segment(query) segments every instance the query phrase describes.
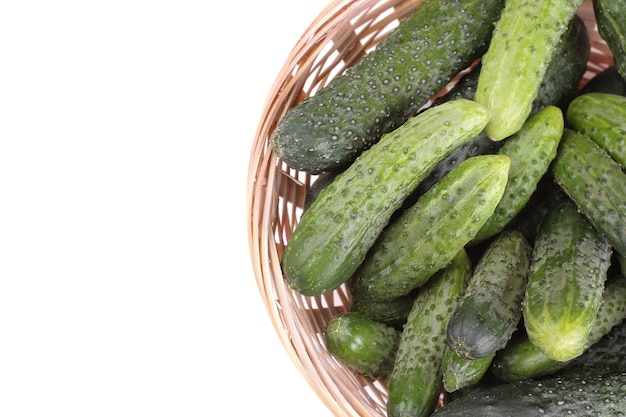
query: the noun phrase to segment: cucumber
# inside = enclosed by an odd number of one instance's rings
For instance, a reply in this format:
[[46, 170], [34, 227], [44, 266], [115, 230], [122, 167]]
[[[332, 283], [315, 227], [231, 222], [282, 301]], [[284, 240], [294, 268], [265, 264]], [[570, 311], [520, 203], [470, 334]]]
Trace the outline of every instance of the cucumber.
[[611, 65], [590, 79], [583, 87], [580, 94], [585, 94], [591, 92], [597, 92], [614, 94], [626, 96], [626, 81], [619, 73], [614, 65]]
[[335, 316], [327, 323], [324, 336], [327, 350], [342, 363], [350, 369], [366, 376], [385, 379], [389, 377], [392, 368], [400, 337], [400, 332], [393, 328], [369, 319], [355, 312], [347, 312]]
[[456, 100], [423, 112], [392, 132], [388, 133], [374, 146], [364, 153], [349, 167], [335, 178], [332, 184], [323, 189], [317, 198], [304, 213], [289, 239], [281, 261], [285, 279], [288, 286], [306, 296], [319, 295], [336, 289], [351, 277], [364, 259], [368, 251], [387, 224], [391, 216], [435, 164], [445, 157], [456, 147], [470, 139], [483, 129], [490, 115], [481, 105], [469, 100]]
[[[573, 361], [559, 361], [549, 358], [524, 335], [520, 335], [509, 343], [505, 348], [497, 352], [491, 364], [491, 370], [494, 375], [503, 381], [512, 382], [533, 378], [537, 378], [552, 374], [567, 367]], [[609, 334], [615, 326], [620, 325], [626, 318], [626, 280], [619, 275], [608, 280], [602, 298], [602, 304], [599, 309], [595, 320], [588, 335], [585, 352], [574, 360], [586, 361], [583, 357], [592, 347], [601, 341], [603, 337]]]
[[554, 0], [546, 1], [508, 0], [495, 26], [489, 47], [482, 59], [482, 68], [479, 76], [477, 89], [474, 99], [488, 108], [492, 112], [492, 117], [485, 129], [487, 136], [496, 141], [506, 138], [517, 132], [529, 116], [532, 104], [538, 94], [539, 88], [549, 63], [553, 57], [559, 41], [584, 0]]
[[503, 192], [506, 182], [510, 161], [508, 157], [497, 155], [484, 155], [469, 158], [446, 176], [384, 230], [354, 275], [351, 290], [360, 297], [376, 300], [389, 300], [406, 295], [416, 288], [420, 287], [437, 271], [446, 266], [465, 244], [471, 240], [487, 218], [493, 211]]
[[579, 209], [611, 244], [620, 255], [626, 255], [626, 195], [624, 191], [626, 187], [626, 175], [615, 161], [593, 141], [585, 135], [570, 129], [566, 128], [556, 157], [553, 162], [551, 169], [555, 180], [570, 198], [575, 202]]
[[446, 325], [464, 290], [471, 270], [471, 263], [465, 251], [461, 249], [447, 267], [437, 272], [433, 277], [420, 291], [415, 300], [405, 326], [400, 336], [400, 340], [388, 386], [387, 413], [389, 417], [412, 416], [417, 417], [428, 416], [434, 411], [442, 387], [442, 373], [441, 366], [446, 345], [445, 338]]
[[304, 203], [303, 210], [306, 211], [318, 197], [322, 190], [332, 183], [334, 179], [338, 174], [337, 172], [328, 172], [326, 173], [321, 173], [316, 180], [311, 185], [308, 189], [306, 194]]
[[524, 326], [530, 341], [550, 358], [559, 361], [568, 361], [580, 355], [586, 348], [588, 335], [593, 325], [600, 307], [608, 269], [611, 263], [612, 249], [610, 245], [578, 210], [573, 202], [565, 201], [547, 213], [543, 219], [534, 245], [528, 279], [524, 296], [523, 309]]
[[488, 371], [495, 354], [493, 353], [484, 357], [476, 359], [468, 359], [460, 356], [447, 347], [442, 361], [443, 387], [449, 393], [451, 393], [477, 384]]
[[342, 170], [352, 163], [360, 153], [378, 141], [383, 134], [395, 130], [411, 117], [458, 74], [485, 52], [495, 23], [504, 5], [504, 0], [424, 0], [411, 15], [407, 16], [396, 28], [359, 62], [291, 110], [283, 117], [270, 137], [271, 146], [278, 156], [292, 168], [313, 173]]
[[593, 7], [596, 19], [598, 32], [605, 41], [613, 56], [615, 66], [622, 78], [626, 79], [626, 0], [593, 0]]
[[417, 289], [407, 295], [384, 301], [374, 301], [367, 298], [359, 297], [358, 294], [352, 294], [352, 304], [350, 310], [360, 314], [370, 319], [387, 325], [399, 329], [406, 323], [406, 319], [412, 307], [416, 295]]
[[574, 129], [590, 138], [595, 142], [623, 167], [626, 167], [626, 96], [598, 92], [580, 95], [571, 102], [566, 113], [566, 118], [569, 125]]
[[498, 384], [474, 390], [472, 392], [451, 401], [434, 413], [431, 417], [527, 417], [531, 416], [552, 417], [570, 416], [585, 417], [623, 417], [626, 409], [626, 373], [620, 372], [611, 373], [602, 367], [587, 369], [543, 379], [541, 381], [527, 380], [514, 383]]
[[511, 160], [511, 168], [509, 172], [509, 180], [503, 195], [492, 216], [488, 218], [471, 243], [475, 244], [490, 238], [503, 230], [528, 202], [535, 191], [539, 182], [543, 178], [556, 154], [557, 150], [564, 129], [563, 110], [550, 104], [537, 113], [529, 117], [520, 130], [507, 139], [497, 153], [508, 156]]
[[521, 233], [513, 230], [505, 230], [496, 237], [487, 248], [484, 254], [479, 260], [471, 277], [467, 289], [447, 327], [447, 343], [451, 350], [463, 358], [470, 359], [483, 358], [505, 347], [516, 328], [521, 317], [522, 302], [528, 275], [532, 249]]

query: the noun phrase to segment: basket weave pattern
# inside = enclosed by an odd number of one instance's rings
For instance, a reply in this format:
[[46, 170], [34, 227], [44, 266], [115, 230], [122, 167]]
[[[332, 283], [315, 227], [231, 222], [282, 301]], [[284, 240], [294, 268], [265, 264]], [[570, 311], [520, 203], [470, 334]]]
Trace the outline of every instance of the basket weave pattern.
[[[385, 382], [363, 377], [349, 370], [330, 355], [324, 347], [324, 332], [327, 322], [335, 315], [350, 309], [350, 296], [345, 285], [328, 294], [315, 297], [307, 297], [286, 288], [280, 266], [282, 252], [302, 213], [306, 192], [317, 176], [292, 169], [275, 156], [269, 143], [269, 137], [279, 121], [290, 109], [325, 85], [334, 77], [357, 62], [408, 14], [418, 7], [422, 0], [335, 0], [330, 2], [302, 35], [290, 54], [272, 86], [263, 110], [251, 151], [248, 175], [247, 202], [248, 239], [252, 263], [258, 287], [277, 334], [294, 363], [320, 398], [335, 416], [386, 416], [387, 387]], [[583, 78], [582, 84], [613, 63], [609, 49], [597, 32], [591, 1], [587, 0], [578, 12], [587, 25], [591, 43], [591, 52], [587, 71]]]

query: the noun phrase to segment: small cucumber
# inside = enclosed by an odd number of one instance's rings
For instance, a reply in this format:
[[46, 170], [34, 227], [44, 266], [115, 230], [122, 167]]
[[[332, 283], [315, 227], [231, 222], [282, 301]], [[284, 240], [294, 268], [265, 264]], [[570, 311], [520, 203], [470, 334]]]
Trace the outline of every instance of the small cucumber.
[[306, 296], [319, 295], [336, 289], [351, 277], [362, 262], [371, 246], [378, 237], [394, 212], [401, 206], [404, 200], [435, 165], [455, 148], [473, 137], [483, 129], [490, 115], [481, 105], [469, 100], [456, 100], [422, 112], [397, 129], [387, 134], [374, 146], [364, 153], [349, 167], [335, 178], [331, 184], [322, 190], [317, 198], [304, 213], [289, 239], [282, 258], [282, 266], [287, 285]]
[[355, 312], [346, 312], [333, 317], [327, 324], [325, 332], [325, 341], [326, 347], [331, 354], [350, 369], [363, 375], [375, 378], [388, 378], [392, 368], [400, 337], [400, 332], [393, 328], [369, 319]]
[[435, 275], [421, 290], [417, 296], [404, 328], [401, 334], [398, 348], [388, 386], [387, 412], [389, 417], [400, 417], [409, 416], [420, 417], [429, 416], [434, 410], [442, 387], [442, 373], [441, 366], [446, 345], [445, 338], [446, 325], [464, 290], [471, 270], [471, 263], [465, 251], [461, 249], [447, 267], [439, 271]]
[[597, 26], [598, 32], [605, 41], [613, 55], [615, 66], [622, 77], [626, 79], [626, 0], [593, 0], [593, 5]]
[[626, 81], [619, 73], [613, 64], [597, 74], [586, 83], [579, 94], [585, 94], [591, 92], [597, 92], [621, 95], [626, 97]]
[[504, 5], [504, 0], [423, 0], [421, 4], [360, 61], [303, 101], [283, 117], [269, 139], [276, 154], [292, 168], [313, 173], [342, 170], [352, 163], [360, 153], [378, 141], [383, 134], [394, 130], [414, 115], [459, 73], [483, 54], [487, 47], [494, 25]]
[[497, 155], [483, 155], [469, 158], [447, 175], [383, 231], [364, 261], [355, 273], [352, 285], [352, 291], [362, 297], [374, 300], [390, 300], [407, 294], [421, 286], [437, 271], [446, 266], [465, 244], [472, 239], [487, 217], [491, 215], [503, 192], [506, 182], [510, 161], [508, 157]]
[[492, 241], [478, 262], [470, 279], [467, 289], [447, 327], [447, 343], [451, 350], [463, 358], [470, 359], [483, 358], [505, 347], [516, 328], [521, 317], [522, 302], [528, 275], [532, 249], [521, 233], [513, 230], [505, 230]]
[[551, 169], [555, 180], [565, 192], [576, 204], [580, 210], [621, 255], [626, 256], [626, 193], [626, 175], [615, 161], [593, 141], [585, 135], [576, 131], [566, 128]]
[[[520, 335], [509, 343], [505, 348], [497, 352], [491, 364], [491, 369], [494, 375], [503, 381], [512, 382], [541, 377], [552, 374], [568, 366], [572, 361], [559, 361], [549, 358], [524, 335]], [[581, 358], [584, 362], [583, 356], [605, 336], [626, 319], [626, 280], [619, 275], [608, 280], [602, 298], [602, 304], [599, 309], [595, 320], [589, 332], [585, 353], [575, 359]]]
[[624, 168], [626, 164], [626, 96], [603, 93], [588, 93], [577, 97], [570, 103], [566, 113], [566, 120], [572, 128], [584, 134], [593, 140]]
[[489, 355], [478, 359], [468, 359], [460, 356], [447, 347], [446, 349], [442, 363], [443, 386], [446, 391], [450, 393], [472, 386], [479, 382], [489, 369], [492, 361], [495, 356], [495, 353]]
[[485, 129], [487, 136], [494, 140], [501, 140], [517, 132], [529, 116], [532, 104], [538, 94], [539, 88], [549, 63], [552, 59], [560, 39], [575, 15], [583, 0], [552, 0], [548, 1], [508, 0], [499, 19], [495, 25], [492, 38], [488, 49], [482, 59], [482, 67], [475, 96], [476, 101], [486, 106], [492, 112], [492, 117]]
[[491, 215], [471, 243], [474, 244], [490, 238], [503, 230], [528, 202], [535, 191], [539, 182], [543, 178], [556, 154], [557, 150], [564, 128], [563, 110], [550, 104], [537, 113], [529, 117], [520, 130], [507, 139], [497, 153], [508, 156], [511, 160], [511, 168], [509, 172], [509, 179], [503, 195], [492, 216]]
[[586, 348], [588, 335], [596, 319], [600, 307], [608, 269], [611, 263], [612, 249], [610, 245], [578, 210], [573, 202], [565, 201], [547, 213], [542, 221], [534, 246], [523, 303], [523, 314], [524, 324], [529, 340], [550, 358], [559, 361], [568, 361], [580, 355]]

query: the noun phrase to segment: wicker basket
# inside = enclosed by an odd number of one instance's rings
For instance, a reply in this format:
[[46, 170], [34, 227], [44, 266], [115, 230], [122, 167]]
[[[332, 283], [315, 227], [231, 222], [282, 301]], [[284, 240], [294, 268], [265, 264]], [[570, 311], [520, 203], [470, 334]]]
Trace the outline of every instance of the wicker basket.
[[[358, 375], [336, 361], [324, 348], [323, 334], [326, 324], [333, 316], [350, 308], [350, 296], [345, 286], [323, 296], [307, 297], [286, 288], [280, 266], [282, 251], [301, 215], [307, 190], [317, 176], [294, 170], [278, 159], [272, 151], [268, 139], [278, 122], [287, 111], [359, 60], [396, 26], [400, 20], [419, 6], [421, 0], [333, 0], [310, 25], [292, 51], [272, 87], [263, 111], [251, 152], [248, 177], [247, 201], [248, 237], [253, 267], [260, 292], [276, 331], [289, 355], [309, 384], [335, 416], [386, 416], [387, 385], [383, 382]], [[592, 46], [587, 72], [584, 76], [584, 82], [613, 63], [609, 49], [597, 32], [591, 1], [586, 1], [579, 11], [589, 30]]]

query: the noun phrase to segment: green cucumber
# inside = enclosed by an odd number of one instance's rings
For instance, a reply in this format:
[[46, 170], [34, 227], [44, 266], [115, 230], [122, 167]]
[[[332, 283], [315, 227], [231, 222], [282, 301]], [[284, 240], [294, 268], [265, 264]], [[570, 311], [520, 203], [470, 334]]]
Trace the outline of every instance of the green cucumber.
[[585, 135], [576, 131], [566, 128], [556, 157], [551, 168], [555, 180], [570, 198], [575, 202], [579, 209], [611, 244], [619, 254], [626, 256], [626, 193], [626, 175], [615, 161], [593, 141]]
[[468, 359], [460, 356], [447, 347], [442, 361], [443, 387], [449, 393], [451, 393], [477, 384], [488, 371], [495, 354], [493, 353], [484, 357], [476, 359]]
[[626, 97], [626, 81], [619, 73], [614, 65], [611, 65], [597, 74], [586, 83], [579, 94], [585, 94], [591, 92], [597, 92], [621, 95]]
[[593, 7], [597, 25], [598, 32], [605, 41], [611, 52], [614, 59], [614, 64], [622, 78], [626, 79], [626, 0], [593, 0]]
[[367, 318], [355, 312], [347, 312], [335, 316], [327, 323], [324, 336], [327, 350], [336, 358], [350, 369], [366, 376], [385, 379], [389, 377], [392, 368], [400, 337], [400, 332], [393, 328]]
[[529, 340], [550, 358], [559, 361], [568, 361], [580, 355], [586, 348], [588, 335], [593, 325], [600, 307], [608, 269], [611, 263], [612, 249], [610, 245], [578, 210], [574, 203], [568, 200], [562, 203], [547, 213], [543, 219], [535, 241], [523, 304], [523, 316], [524, 324]]
[[[383, 231], [354, 275], [351, 290], [359, 296], [375, 300], [389, 300], [406, 295], [426, 282], [434, 273], [447, 265], [452, 259], [475, 235], [486, 219], [491, 215], [503, 192], [506, 182], [510, 161], [508, 157], [497, 155], [483, 155], [469, 158], [447, 175]], [[446, 104], [434, 108], [440, 108]]]
[[567, 122], [572, 128], [592, 139], [616, 161], [623, 167], [626, 167], [626, 96], [594, 92], [577, 96], [570, 104], [566, 113]]
[[446, 346], [445, 337], [446, 325], [464, 290], [471, 270], [471, 263], [465, 251], [461, 249], [447, 267], [437, 272], [433, 278], [419, 291], [400, 337], [400, 340], [388, 386], [387, 412], [389, 417], [413, 416], [418, 417], [428, 416], [434, 411], [442, 387], [442, 373], [441, 366]]
[[[573, 361], [558, 361], [548, 357], [524, 335], [520, 335], [509, 343], [505, 348], [497, 352], [491, 364], [491, 369], [494, 375], [503, 381], [512, 382], [533, 378], [537, 378], [552, 374], [568, 366]], [[587, 347], [584, 353], [575, 359], [582, 358], [588, 351], [593, 346], [600, 342], [604, 336], [608, 335], [614, 327], [620, 325], [626, 318], [626, 280], [619, 275], [608, 280], [602, 298], [602, 304], [599, 309], [595, 320], [590, 330], [587, 340]]]
[[484, 128], [489, 116], [484, 107], [470, 100], [456, 100], [422, 112], [394, 131], [387, 134], [375, 145], [363, 154], [328, 186], [322, 190], [318, 197], [304, 213], [289, 239], [282, 258], [283, 273], [288, 286], [304, 295], [310, 296], [325, 293], [336, 289], [350, 278], [365, 258], [368, 251], [380, 234], [392, 215], [402, 204], [404, 200], [435, 165], [455, 148], [473, 137]]
[[497, 153], [508, 156], [511, 160], [511, 168], [509, 172], [509, 179], [504, 193], [492, 216], [490, 216], [474, 238], [472, 244], [487, 240], [503, 230], [528, 202], [535, 191], [539, 182], [548, 171], [551, 162], [555, 158], [564, 127], [563, 110], [550, 104], [537, 113], [529, 117], [520, 130], [507, 139]]
[[306, 194], [304, 203], [303, 210], [306, 211], [318, 197], [322, 190], [332, 183], [334, 179], [338, 174], [337, 172], [329, 172], [320, 174], [316, 180], [311, 185], [308, 189]]
[[342, 170], [353, 162], [360, 153], [378, 141], [383, 134], [394, 130], [415, 114], [458, 74], [483, 54], [487, 47], [494, 24], [504, 6], [504, 0], [424, 0], [414, 12], [401, 21], [399, 25], [357, 64], [351, 67], [286, 114], [279, 123], [269, 139], [277, 155], [292, 168], [313, 173]]
[[478, 262], [470, 279], [467, 289], [447, 327], [447, 345], [458, 355], [467, 359], [476, 359], [485, 357], [505, 347], [516, 328], [521, 317], [522, 303], [529, 270], [532, 248], [520, 232], [512, 230], [505, 230], [492, 241]]
[[494, 140], [501, 140], [510, 136], [519, 130], [528, 117], [549, 63], [553, 57], [560, 39], [575, 15], [583, 0], [548, 0], [542, 1], [508, 0], [495, 26], [489, 47], [482, 59], [482, 67], [474, 100], [484, 105], [491, 111], [492, 117], [485, 129], [487, 135]]
[[401, 329], [405, 323], [412, 306], [417, 290], [415, 290], [407, 295], [384, 301], [375, 301], [367, 298], [359, 297], [358, 293], [352, 293], [352, 300], [351, 310], [371, 319], [395, 328]]

